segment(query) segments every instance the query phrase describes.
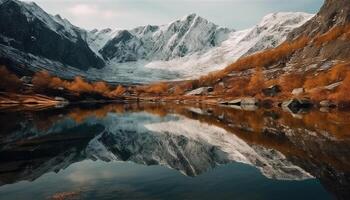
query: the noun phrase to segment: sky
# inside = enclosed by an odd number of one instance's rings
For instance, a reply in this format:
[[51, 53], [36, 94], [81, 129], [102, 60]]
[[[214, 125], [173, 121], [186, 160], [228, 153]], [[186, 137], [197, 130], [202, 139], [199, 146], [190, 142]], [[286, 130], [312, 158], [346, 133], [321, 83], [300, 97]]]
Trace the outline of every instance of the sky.
[[167, 24], [188, 14], [195, 13], [221, 26], [240, 30], [254, 26], [267, 14], [274, 12], [301, 12], [316, 13], [322, 5], [324, 0], [32, 0], [50, 14], [59, 14], [70, 21], [75, 25], [89, 30], [106, 28], [119, 29], [128, 29], [143, 25], [151, 24], [154, 25]]

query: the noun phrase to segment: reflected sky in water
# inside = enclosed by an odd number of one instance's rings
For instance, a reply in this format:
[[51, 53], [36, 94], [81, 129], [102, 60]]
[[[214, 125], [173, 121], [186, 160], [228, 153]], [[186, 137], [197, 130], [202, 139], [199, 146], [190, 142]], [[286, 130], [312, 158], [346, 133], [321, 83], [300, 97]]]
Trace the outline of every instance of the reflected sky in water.
[[14, 185], [3, 186], [0, 190], [1, 199], [28, 199], [29, 195], [33, 199], [44, 199], [49, 197], [56, 193], [70, 191], [76, 192], [80, 199], [236, 199], [307, 199], [311, 198], [324, 199], [330, 199], [330, 195], [322, 187], [317, 180], [297, 181], [279, 181], [268, 179], [262, 175], [253, 167], [241, 164], [227, 164], [205, 173], [194, 178], [186, 176], [176, 171], [165, 167], [157, 166], [145, 166], [127, 162], [113, 162], [107, 163], [100, 161], [95, 162], [91, 161], [84, 161], [74, 164], [57, 174], [53, 173], [49, 173], [44, 175], [32, 183], [26, 181], [20, 182]]

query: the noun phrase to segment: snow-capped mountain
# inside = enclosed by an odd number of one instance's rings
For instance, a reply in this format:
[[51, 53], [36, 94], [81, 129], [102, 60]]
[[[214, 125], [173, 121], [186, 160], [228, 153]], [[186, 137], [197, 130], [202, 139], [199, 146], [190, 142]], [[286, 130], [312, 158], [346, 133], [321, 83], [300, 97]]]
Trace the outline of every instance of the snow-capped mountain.
[[[2, 0], [0, 3], [0, 44], [5, 45], [0, 48], [6, 52], [14, 52], [12, 49], [18, 50], [22, 52], [36, 56], [42, 57], [81, 69], [86, 69], [92, 67], [100, 68], [104, 66], [104, 61], [95, 54], [89, 47], [85, 39], [87, 34], [86, 31], [72, 25], [68, 20], [64, 19], [57, 15], [55, 16], [49, 15], [36, 4], [23, 2], [16, 0]], [[10, 62], [16, 63], [20, 58], [9, 61]], [[27, 63], [18, 63], [19, 64], [30, 65], [30, 61]], [[2, 59], [11, 59], [4, 57], [7, 55], [2, 55]]]
[[[34, 3], [27, 3], [16, 0], [0, 0], [0, 64], [5, 64], [24, 74], [44, 69], [58, 76], [69, 78], [79, 75], [91, 80], [101, 79], [112, 82], [150, 82], [154, 81], [193, 78], [225, 67], [239, 58], [268, 48], [272, 48], [283, 42], [289, 32], [303, 24], [314, 15], [303, 13], [276, 13], [268, 15], [257, 25], [249, 29], [240, 31], [231, 30], [217, 25], [195, 14], [191, 14], [165, 25], [150, 25], [138, 27], [130, 30], [116, 30], [108, 29], [87, 31], [73, 25], [67, 20], [57, 15], [53, 16], [47, 13]], [[107, 65], [101, 70], [105, 62]]]
[[119, 30], [113, 30], [109, 28], [108, 28], [100, 30], [96, 29], [89, 31], [87, 37], [87, 41], [90, 47], [96, 54], [100, 55], [99, 50], [101, 50], [111, 38], [114, 38], [119, 32]]
[[[146, 82], [154, 80], [194, 78], [212, 71], [222, 69], [239, 58], [265, 49], [275, 47], [283, 42], [286, 38], [289, 32], [303, 24], [310, 19], [314, 15], [300, 12], [293, 13], [289, 12], [275, 13], [265, 16], [259, 24], [249, 29], [238, 31], [222, 28], [194, 14], [189, 15], [181, 19], [166, 25], [158, 26], [146, 26], [140, 27], [130, 30], [114, 30], [108, 29], [90, 32], [89, 41], [90, 47], [100, 54], [109, 61], [101, 76], [110, 79], [111, 75], [116, 78], [126, 81], [130, 80], [140, 82]], [[147, 74], [151, 74], [152, 78], [147, 78]], [[151, 71], [158, 71], [159, 73], [151, 73]]]
[[272, 48], [277, 46], [286, 40], [288, 33], [300, 26], [313, 17], [315, 15], [298, 12], [294, 13], [288, 12], [275, 13], [265, 16], [260, 23], [252, 28], [240, 31], [233, 32], [229, 35], [228, 39], [224, 41], [217, 47], [212, 48], [205, 52], [195, 53], [185, 57], [171, 60], [166, 62], [162, 61], [157, 61], [147, 64], [146, 67], [160, 69], [166, 69], [182, 73], [184, 77], [191, 78], [200, 76], [209, 72], [222, 69], [230, 64], [239, 58], [243, 56], [249, 55], [268, 48]]
[[110, 29], [102, 30], [102, 32], [96, 32], [92, 36], [100, 39], [96, 40], [90, 40], [93, 41], [90, 46], [93, 48], [106, 41], [105, 36], [113, 36], [99, 51], [104, 58], [108, 60], [112, 60], [116, 62], [124, 62], [135, 61], [143, 59], [152, 60], [168, 60], [192, 54], [192, 53], [205, 51], [213, 47], [220, 45], [228, 36], [231, 30], [219, 26], [195, 14], [191, 14], [181, 19], [165, 25], [159, 26], [148, 25], [139, 27], [131, 30], [122, 30], [115, 32], [111, 31]]

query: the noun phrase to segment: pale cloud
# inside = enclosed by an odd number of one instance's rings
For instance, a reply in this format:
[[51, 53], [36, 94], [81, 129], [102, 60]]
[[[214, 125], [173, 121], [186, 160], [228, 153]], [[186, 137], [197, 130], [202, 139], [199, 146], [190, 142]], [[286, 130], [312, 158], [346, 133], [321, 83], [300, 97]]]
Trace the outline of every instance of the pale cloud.
[[157, 25], [161, 24], [165, 24], [191, 13], [195, 13], [219, 25], [226, 27], [233, 28], [238, 30], [251, 27], [259, 22], [263, 16], [272, 12], [287, 11], [297, 11], [313, 13], [317, 12], [324, 0], [252, 0], [27, 0], [34, 1], [50, 14], [59, 14], [73, 23], [73, 24], [86, 29], [103, 28], [107, 28], [130, 29], [139, 26], [149, 24]]
[[82, 17], [80, 18], [86, 17], [91, 18], [95, 18], [110, 19], [118, 16], [117, 12], [111, 10], [101, 9], [98, 5], [92, 4], [77, 4], [67, 9], [67, 12], [76, 17]]

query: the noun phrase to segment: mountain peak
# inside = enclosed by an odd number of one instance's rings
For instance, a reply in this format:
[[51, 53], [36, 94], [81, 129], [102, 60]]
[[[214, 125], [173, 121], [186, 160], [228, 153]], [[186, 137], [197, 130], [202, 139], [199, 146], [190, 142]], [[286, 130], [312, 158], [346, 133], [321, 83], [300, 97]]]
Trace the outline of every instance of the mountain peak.
[[189, 14], [184, 16], [183, 18], [184, 20], [193, 19], [198, 16], [196, 13], [191, 13]]

